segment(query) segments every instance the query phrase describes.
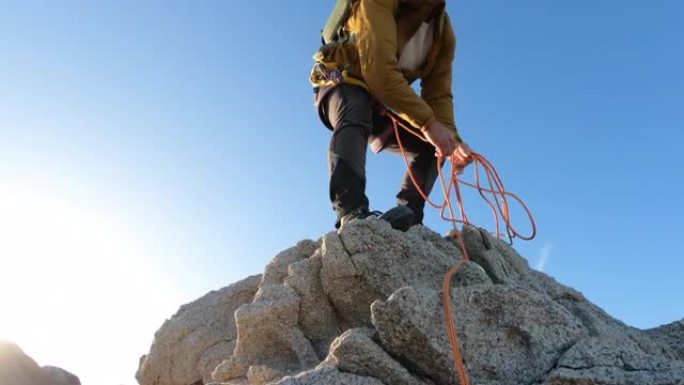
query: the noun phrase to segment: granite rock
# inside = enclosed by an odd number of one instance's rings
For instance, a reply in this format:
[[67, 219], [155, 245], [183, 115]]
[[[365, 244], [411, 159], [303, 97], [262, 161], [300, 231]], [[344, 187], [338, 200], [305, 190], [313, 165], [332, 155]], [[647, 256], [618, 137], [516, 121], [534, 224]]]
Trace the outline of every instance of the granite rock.
[[[157, 334], [150, 353], [142, 362], [138, 377], [142, 385], [196, 385], [213, 381], [208, 374], [212, 370], [218, 385], [458, 385], [446, 329], [443, 299], [443, 281], [446, 272], [458, 262], [461, 266], [451, 280], [448, 297], [467, 372], [472, 385], [678, 385], [684, 378], [684, 328], [681, 322], [646, 331], [635, 329], [610, 316], [575, 290], [534, 269], [511, 246], [483, 231], [466, 225], [461, 234], [469, 260], [465, 260], [459, 244], [453, 237], [444, 237], [423, 226], [415, 226], [405, 233], [394, 230], [382, 220], [371, 218], [346, 223], [340, 230], [324, 234], [319, 241], [303, 241], [277, 255], [266, 267], [262, 278], [253, 277], [229, 290], [224, 304], [210, 295], [182, 308]], [[215, 331], [207, 331], [206, 325], [222, 326]]]

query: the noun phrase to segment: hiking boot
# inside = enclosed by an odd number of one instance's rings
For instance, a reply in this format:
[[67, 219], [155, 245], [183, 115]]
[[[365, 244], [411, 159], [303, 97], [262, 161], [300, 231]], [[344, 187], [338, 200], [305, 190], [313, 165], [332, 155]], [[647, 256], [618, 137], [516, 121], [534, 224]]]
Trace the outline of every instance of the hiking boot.
[[381, 215], [380, 218], [390, 223], [393, 228], [402, 231], [406, 231], [415, 224], [415, 216], [413, 210], [406, 206], [398, 205]]
[[373, 216], [377, 217], [390, 223], [392, 228], [402, 231], [407, 231], [414, 223], [414, 214], [412, 210], [405, 206], [396, 206], [383, 214], [378, 211], [370, 211], [364, 207], [356, 209], [340, 218], [339, 222], [340, 226], [355, 220], [364, 219]]
[[370, 216], [374, 216], [379, 217], [381, 214], [381, 212], [377, 211], [370, 212], [366, 207], [362, 207], [354, 210], [345, 215], [340, 218], [336, 227], [338, 228], [342, 226], [347, 223], [360, 219], [364, 219]]

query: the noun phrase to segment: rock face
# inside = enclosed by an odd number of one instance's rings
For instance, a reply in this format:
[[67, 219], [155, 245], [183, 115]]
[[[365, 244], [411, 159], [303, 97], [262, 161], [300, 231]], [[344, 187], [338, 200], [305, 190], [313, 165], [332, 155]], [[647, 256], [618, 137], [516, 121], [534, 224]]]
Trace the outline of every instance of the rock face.
[[[403, 234], [379, 219], [370, 218], [349, 223], [340, 230], [326, 234], [318, 242], [304, 241], [277, 255], [266, 268], [262, 278], [252, 277], [186, 305], [159, 329], [150, 353], [143, 359], [137, 378], [141, 385], [189, 385], [215, 383], [230, 385], [458, 385], [446, 332], [441, 292], [443, 275], [462, 256], [452, 238], [444, 238], [420, 225]], [[533, 269], [510, 246], [472, 227], [462, 230], [470, 259], [453, 278], [451, 294], [453, 314], [467, 371], [472, 385], [684, 385], [684, 321], [644, 332], [622, 324], [585, 299], [582, 294]]]
[[200, 384], [211, 381], [211, 374], [215, 367], [233, 352], [237, 335], [233, 314], [241, 305], [251, 302], [261, 280], [261, 276], [253, 276], [240, 281], [218, 291], [211, 292], [191, 303], [185, 305], [155, 333], [155, 338], [149, 353], [141, 358], [136, 378], [140, 384], [154, 384], [183, 385]]
[[80, 381], [78, 377], [60, 368], [49, 366], [41, 367], [30, 357], [23, 352], [19, 347], [12, 343], [0, 341], [0, 384], [5, 385], [81, 385]]
[[66, 371], [60, 368], [56, 367], [48, 366], [44, 366], [42, 369], [49, 379], [48, 383], [51, 385], [81, 385], [79, 378], [73, 374]]

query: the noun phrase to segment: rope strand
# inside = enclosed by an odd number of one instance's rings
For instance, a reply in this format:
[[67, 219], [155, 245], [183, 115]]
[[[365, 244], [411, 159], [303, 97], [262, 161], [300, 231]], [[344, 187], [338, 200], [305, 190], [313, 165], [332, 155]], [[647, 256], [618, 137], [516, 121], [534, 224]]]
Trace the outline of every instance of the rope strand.
[[[436, 159], [439, 178], [445, 200], [440, 204], [431, 201], [416, 179], [411, 171], [410, 165], [400, 135], [399, 127], [424, 141], [428, 141], [391, 113], [386, 111], [386, 115], [392, 120], [394, 133], [407, 169], [408, 175], [414, 186], [426, 203], [440, 211], [440, 217], [453, 225], [452, 233], [457, 240], [462, 253], [462, 258], [451, 267], [445, 275], [442, 285], [442, 297], [447, 333], [453, 355], [454, 366], [460, 385], [470, 385], [458, 339], [456, 327], [453, 317], [451, 291], [451, 279], [469, 259], [463, 238], [458, 229], [458, 224], [465, 225], [470, 225], [463, 206], [460, 185], [476, 189], [492, 212], [496, 228], [495, 236], [501, 239], [500, 222], [500, 217], [505, 225], [506, 234], [511, 244], [516, 237], [526, 241], [534, 238], [536, 234], [536, 225], [531, 212], [524, 202], [516, 195], [505, 190], [503, 183], [498, 173], [490, 161], [480, 154], [471, 151], [470, 157], [474, 166], [475, 176], [475, 183], [463, 181], [458, 176], [459, 171], [454, 156], [450, 157], [451, 163], [451, 172], [447, 183], [442, 170], [442, 157]], [[532, 230], [531, 235], [523, 236], [512, 226], [510, 216], [508, 198], [517, 201], [527, 214]], [[456, 218], [451, 198], [452, 189], [456, 198], [460, 219]], [[480, 178], [480, 171], [484, 172], [489, 187], [483, 187]]]

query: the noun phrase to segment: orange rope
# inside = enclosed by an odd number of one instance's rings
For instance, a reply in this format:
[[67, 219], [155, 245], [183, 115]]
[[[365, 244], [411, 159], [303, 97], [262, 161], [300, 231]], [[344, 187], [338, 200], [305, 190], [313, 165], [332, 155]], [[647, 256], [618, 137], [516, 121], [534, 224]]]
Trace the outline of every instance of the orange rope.
[[[440, 217], [453, 225], [454, 230], [452, 234], [456, 237], [462, 252], [463, 258], [452, 266], [445, 275], [442, 286], [442, 296], [447, 332], [453, 355], [454, 364], [460, 385], [470, 385], [457, 336], [456, 328], [452, 313], [451, 280], [453, 276], [469, 259], [462, 236], [458, 230], [458, 223], [464, 225], [469, 224], [463, 205], [460, 185], [475, 188], [492, 211], [496, 227], [495, 236], [501, 238], [500, 224], [499, 217], [501, 217], [506, 227], [506, 233], [511, 244], [514, 237], [529, 241], [536, 236], [536, 226], [530, 210], [521, 199], [514, 194], [506, 191], [500, 177], [491, 162], [481, 155], [474, 152], [470, 155], [475, 171], [475, 183], [466, 182], [458, 178], [458, 169], [455, 164], [456, 160], [452, 154], [450, 179], [446, 182], [442, 170], [442, 158], [436, 158], [440, 183], [445, 200], [440, 204], [431, 201], [412, 173], [408, 160], [399, 132], [400, 127], [424, 141], [428, 141], [390, 112], [385, 113], [392, 120], [394, 133], [405, 163], [409, 177], [420, 195], [427, 203], [440, 211]], [[508, 197], [512, 198], [520, 204], [526, 212], [532, 228], [532, 234], [524, 237], [512, 226], [509, 211]], [[456, 197], [460, 218], [456, 218], [450, 197], [452, 189]], [[487, 189], [481, 185], [480, 175], [481, 168], [485, 175], [488, 185]], [[492, 199], [488, 198], [486, 194], [491, 194]], [[445, 214], [448, 209], [449, 215]]]

